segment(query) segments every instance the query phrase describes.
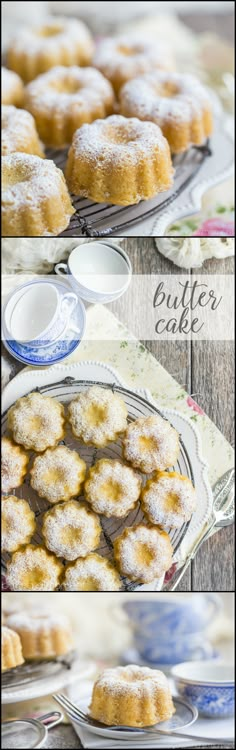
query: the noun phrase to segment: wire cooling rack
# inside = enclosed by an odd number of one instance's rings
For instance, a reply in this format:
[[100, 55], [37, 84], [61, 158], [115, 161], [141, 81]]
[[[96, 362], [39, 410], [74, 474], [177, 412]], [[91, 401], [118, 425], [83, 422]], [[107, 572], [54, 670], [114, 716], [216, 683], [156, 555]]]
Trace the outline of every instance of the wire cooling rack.
[[[76, 212], [72, 217], [69, 226], [60, 236], [64, 237], [73, 236], [101, 237], [115, 235], [121, 230], [128, 228], [140, 221], [146, 219], [152, 215], [158, 215], [180, 195], [196, 176], [200, 168], [207, 158], [212, 157], [212, 150], [208, 139], [202, 147], [193, 147], [183, 154], [178, 155], [173, 158], [173, 165], [175, 169], [174, 183], [171, 189], [155, 196], [152, 200], [141, 202], [132, 206], [118, 206], [110, 204], [98, 204], [86, 199], [71, 195], [72, 202]], [[64, 171], [68, 150], [59, 150], [47, 149], [46, 157], [53, 160], [57, 166]]]
[[2, 682], [2, 689], [7, 688], [14, 688], [27, 685], [33, 681], [43, 679], [47, 676], [54, 676], [61, 671], [62, 668], [71, 669], [77, 656], [77, 651], [71, 651], [66, 655], [49, 659], [33, 661], [28, 661], [21, 665], [12, 669], [7, 670], [2, 673], [1, 684]]
[[[149, 416], [153, 414], [160, 414], [165, 419], [163, 415], [154, 405], [138, 394], [116, 384], [112, 384], [87, 380], [77, 380], [69, 376], [65, 380], [35, 389], [46, 396], [57, 399], [66, 406], [80, 393], [85, 391], [91, 386], [97, 385], [105, 389], [110, 389], [121, 396], [126, 404], [129, 423], [143, 416]], [[100, 516], [102, 531], [99, 548], [95, 551], [113, 561], [113, 543], [115, 538], [127, 527], [143, 522], [144, 516], [139, 503], [125, 518], [107, 518]], [[79, 449], [80, 456], [86, 463], [87, 467], [93, 466], [96, 461], [102, 458], [122, 460], [122, 445], [121, 440], [111, 443], [104, 448], [100, 449], [79, 443], [68, 428], [65, 439], [60, 442], [73, 450]], [[32, 539], [32, 543], [39, 545], [43, 544], [42, 530], [43, 513], [52, 506], [47, 501], [40, 498], [30, 485], [29, 471], [23, 484], [13, 493], [27, 500], [35, 514], [37, 522], [37, 529]], [[191, 462], [187, 448], [180, 435], [180, 453], [175, 465], [172, 469], [188, 477], [193, 483], [194, 479]], [[173, 550], [174, 558], [187, 531], [190, 521], [183, 523], [180, 529], [165, 529], [169, 534]], [[135, 582], [131, 582], [122, 577], [122, 591], [129, 591], [137, 590], [141, 587]], [[10, 558], [9, 553], [2, 553], [2, 572], [5, 573], [7, 563]], [[7, 411], [2, 415], [2, 433], [7, 435]]]

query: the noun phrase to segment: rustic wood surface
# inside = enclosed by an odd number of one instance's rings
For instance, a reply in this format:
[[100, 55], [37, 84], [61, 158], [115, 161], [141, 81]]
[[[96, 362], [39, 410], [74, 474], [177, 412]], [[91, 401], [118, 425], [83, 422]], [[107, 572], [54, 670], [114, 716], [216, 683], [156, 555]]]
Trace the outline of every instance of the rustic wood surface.
[[[193, 343], [187, 342], [145, 341], [145, 345], [151, 352], [175, 378], [178, 382], [182, 384], [190, 394], [197, 394], [195, 399], [222, 432], [228, 441], [232, 444], [234, 439], [234, 427], [232, 410], [229, 406], [234, 390], [234, 347], [231, 342], [199, 342]], [[179, 586], [178, 591], [194, 591], [203, 590], [234, 591], [234, 543], [232, 526], [222, 530], [206, 542], [201, 548], [196, 558], [188, 569]], [[184, 273], [156, 251], [154, 238], [126, 238], [123, 245], [130, 257], [134, 273], [151, 273], [155, 274]], [[234, 273], [234, 261], [232, 257], [220, 262], [212, 260], [205, 263], [202, 273]]]

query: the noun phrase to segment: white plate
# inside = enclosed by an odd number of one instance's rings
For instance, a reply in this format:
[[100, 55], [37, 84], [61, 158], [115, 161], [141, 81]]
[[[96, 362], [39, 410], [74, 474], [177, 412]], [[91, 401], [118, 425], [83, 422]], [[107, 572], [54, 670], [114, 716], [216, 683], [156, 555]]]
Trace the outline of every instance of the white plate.
[[[170, 420], [181, 436], [183, 445], [190, 462], [193, 480], [196, 487], [199, 499], [198, 507], [192, 516], [180, 545], [175, 555], [175, 560], [184, 559], [187, 553], [199, 536], [210, 515], [212, 507], [212, 493], [207, 474], [207, 466], [202, 456], [200, 435], [192, 422], [182, 415], [171, 409], [160, 409], [164, 417]], [[127, 387], [118, 373], [112, 368], [104, 363], [92, 361], [84, 361], [70, 365], [57, 365], [51, 368], [39, 371], [35, 370], [27, 370], [20, 373], [9, 383], [4, 390], [2, 398], [2, 407], [4, 412], [20, 397], [28, 393], [33, 389], [62, 381], [65, 377], [72, 377], [78, 380], [87, 380], [114, 383], [123, 387]], [[147, 389], [140, 389], [132, 392], [145, 399], [156, 408], [160, 408]], [[163, 581], [159, 579], [151, 583], [137, 586], [138, 590], [161, 590]]]
[[[188, 728], [195, 722], [198, 717], [198, 711], [184, 700], [180, 698], [173, 697], [173, 701], [175, 706], [176, 711], [173, 717], [167, 721], [158, 724], [158, 728], [162, 729], [180, 731]], [[93, 734], [103, 736], [107, 738], [118, 739], [127, 739], [132, 742], [135, 740], [147, 739], [147, 733], [143, 730], [136, 731], [134, 730], [112, 730], [105, 727], [99, 728], [79, 721], [73, 720], [73, 725], [78, 725], [83, 729]], [[78, 701], [78, 706], [83, 712], [87, 712], [90, 700], [86, 699]], [[150, 740], [154, 739], [152, 735], [150, 735]]]
[[[174, 557], [175, 561], [179, 559], [184, 559], [188, 551], [192, 546], [208, 519], [212, 509], [212, 493], [207, 474], [207, 466], [202, 456], [200, 436], [190, 420], [172, 409], [160, 409], [161, 413], [171, 422], [180, 434], [183, 448], [183, 455], [187, 455], [187, 461], [191, 468], [191, 476], [196, 487], [199, 500], [198, 506], [189, 523], [185, 528], [185, 533]], [[123, 387], [127, 387], [118, 373], [112, 368], [100, 362], [87, 361], [65, 366], [57, 365], [46, 370], [27, 370], [20, 373], [7, 385], [3, 392], [2, 405], [4, 413], [20, 396], [25, 395], [35, 388], [57, 383], [70, 376], [76, 380], [88, 380], [96, 382], [114, 383]], [[158, 579], [149, 584], [137, 585], [135, 589], [147, 591], [161, 590], [163, 580]], [[160, 408], [147, 389], [140, 389], [132, 392], [147, 400], [155, 408]], [[29, 488], [26, 482], [23, 486], [25, 493]], [[41, 511], [47, 509], [42, 504], [47, 502], [41, 501]], [[112, 529], [113, 534], [116, 529]]]
[[61, 667], [54, 675], [47, 674], [46, 671], [40, 679], [30, 680], [26, 682], [22, 681], [22, 684], [7, 688], [2, 689], [2, 704], [5, 705], [33, 699], [53, 694], [73, 683], [80, 683], [93, 677], [94, 673], [94, 663], [78, 658], [73, 663], [69, 670], [62, 662]]

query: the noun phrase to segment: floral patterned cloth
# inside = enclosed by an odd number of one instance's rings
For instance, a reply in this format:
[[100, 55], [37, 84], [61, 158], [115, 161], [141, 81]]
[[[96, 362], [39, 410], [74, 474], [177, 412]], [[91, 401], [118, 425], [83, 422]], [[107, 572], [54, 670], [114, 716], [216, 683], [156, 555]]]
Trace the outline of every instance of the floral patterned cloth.
[[[126, 330], [122, 323], [111, 313], [107, 307], [100, 305], [94, 305], [87, 310], [87, 328], [88, 338], [83, 340], [80, 347], [65, 361], [69, 363], [84, 360], [93, 360], [105, 362], [115, 368], [130, 388], [148, 388], [161, 407], [176, 409], [196, 423], [202, 439], [202, 450], [209, 467], [209, 478], [212, 486], [222, 474], [234, 465], [234, 451], [223, 435], [205, 413], [203, 409], [204, 403], [203, 396], [201, 406], [195, 401], [193, 395], [188, 394], [185, 390], [145, 347]], [[89, 340], [92, 336], [96, 340]]]

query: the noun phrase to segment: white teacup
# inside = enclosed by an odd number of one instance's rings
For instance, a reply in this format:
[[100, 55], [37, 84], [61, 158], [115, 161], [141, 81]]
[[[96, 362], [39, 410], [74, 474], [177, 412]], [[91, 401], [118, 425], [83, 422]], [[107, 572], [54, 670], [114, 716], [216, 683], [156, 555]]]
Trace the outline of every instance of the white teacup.
[[63, 275], [68, 274], [70, 282], [81, 298], [89, 302], [94, 303], [98, 302], [103, 303], [111, 302], [119, 298], [127, 289], [130, 283], [132, 274], [132, 267], [128, 256], [120, 246], [110, 241], [97, 241], [89, 243], [82, 244], [74, 248], [69, 257], [67, 263], [58, 263], [55, 267], [56, 274]]
[[53, 342], [62, 335], [67, 326], [70, 315], [78, 302], [77, 294], [68, 291], [68, 294], [60, 294], [56, 286], [50, 281], [34, 281], [17, 288], [7, 301], [4, 310], [6, 326], [9, 333], [12, 339], [22, 344], [31, 345], [44, 346], [48, 342]]

